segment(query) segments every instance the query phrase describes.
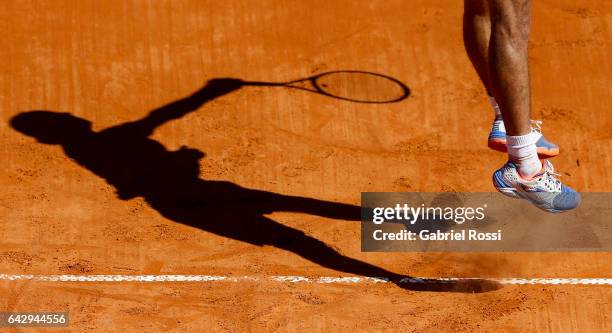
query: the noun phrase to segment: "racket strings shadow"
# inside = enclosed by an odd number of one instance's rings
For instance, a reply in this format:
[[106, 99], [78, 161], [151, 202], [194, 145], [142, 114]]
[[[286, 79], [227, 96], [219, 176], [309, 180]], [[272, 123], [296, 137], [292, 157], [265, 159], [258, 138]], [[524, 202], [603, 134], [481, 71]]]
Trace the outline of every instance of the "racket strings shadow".
[[[281, 87], [306, 91], [341, 100], [358, 103], [375, 104], [381, 104], [396, 103], [404, 100], [410, 96], [410, 89], [402, 82], [392, 77], [372, 72], [351, 70], [340, 70], [321, 73], [310, 77], [284, 82], [242, 81], [245, 86], [258, 86]], [[364, 87], [358, 91], [347, 89], [343, 86], [354, 87]]]
[[11, 119], [11, 126], [16, 130], [45, 144], [60, 145], [67, 156], [80, 165], [102, 178], [115, 188], [118, 199], [125, 200], [141, 197], [165, 218], [221, 236], [259, 246], [268, 245], [294, 253], [312, 262], [337, 271], [362, 276], [388, 277], [400, 287], [411, 290], [465, 292], [480, 292], [496, 289], [489, 283], [455, 281], [453, 282], [431, 280], [416, 282], [405, 279], [411, 277], [397, 274], [380, 267], [343, 255], [323, 242], [298, 230], [269, 219], [265, 215], [275, 212], [298, 212], [333, 219], [360, 221], [360, 207], [351, 205], [246, 188], [227, 181], [213, 181], [200, 178], [199, 161], [206, 155], [199, 150], [185, 147], [171, 152], [161, 143], [149, 137], [156, 128], [172, 120], [180, 118], [198, 109], [206, 103], [244, 87], [244, 81], [236, 79], [214, 79], [191, 95], [151, 111], [147, 116], [141, 119], [116, 125], [97, 132], [93, 131], [91, 121], [66, 113], [47, 111], [32, 111], [20, 113]]

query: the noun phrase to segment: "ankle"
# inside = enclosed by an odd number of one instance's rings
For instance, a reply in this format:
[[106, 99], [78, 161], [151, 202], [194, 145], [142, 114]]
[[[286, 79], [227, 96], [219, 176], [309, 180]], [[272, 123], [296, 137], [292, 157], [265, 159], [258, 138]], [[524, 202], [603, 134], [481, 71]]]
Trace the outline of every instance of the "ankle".
[[513, 162], [517, 165], [517, 169], [519, 177], [524, 180], [531, 180], [542, 171], [543, 166], [542, 162], [538, 159], [537, 162], [531, 161]]
[[499, 117], [501, 120], [501, 116], [502, 117], [500, 108], [497, 102], [496, 101], [495, 97], [491, 96], [488, 96], [490, 104], [494, 112], [496, 119]]
[[538, 140], [541, 134], [536, 132], [532, 132], [525, 135], [513, 136], [507, 135], [507, 148], [510, 160], [516, 164], [519, 175], [523, 178], [530, 179], [541, 171], [542, 168], [542, 164], [539, 159], [537, 153], [537, 148], [535, 144]]

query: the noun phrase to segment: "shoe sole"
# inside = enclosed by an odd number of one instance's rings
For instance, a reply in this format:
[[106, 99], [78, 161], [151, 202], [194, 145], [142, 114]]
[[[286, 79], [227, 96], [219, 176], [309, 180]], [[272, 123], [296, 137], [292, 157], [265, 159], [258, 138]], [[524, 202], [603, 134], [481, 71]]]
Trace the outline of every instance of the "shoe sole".
[[[548, 149], [543, 147], [537, 147], [537, 151], [539, 158], [544, 159], [551, 158], [559, 155], [559, 148]], [[506, 153], [507, 149], [506, 142], [502, 140], [489, 140], [487, 146], [493, 150]]]
[[497, 191], [506, 196], [517, 199], [522, 199], [523, 197], [519, 195], [517, 190], [513, 188], [499, 188], [495, 187]]
[[494, 186], [495, 187], [497, 191], [506, 196], [516, 199], [522, 199], [526, 200], [530, 202], [536, 207], [547, 212], [554, 213], [560, 213], [567, 212], [564, 210], [560, 210], [549, 208], [545, 208], [540, 206], [536, 204], [529, 198], [522, 195], [521, 195], [520, 191], [519, 191], [514, 188], [498, 188]]

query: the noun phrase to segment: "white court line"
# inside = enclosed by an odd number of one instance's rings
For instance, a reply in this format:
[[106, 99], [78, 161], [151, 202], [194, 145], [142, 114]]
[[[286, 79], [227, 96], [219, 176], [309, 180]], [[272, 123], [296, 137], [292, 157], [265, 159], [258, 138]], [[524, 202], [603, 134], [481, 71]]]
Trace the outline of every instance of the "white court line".
[[[270, 276], [266, 277], [246, 276], [195, 275], [38, 275], [16, 274], [0, 274], [0, 280], [7, 281], [27, 280], [34, 281], [63, 282], [223, 282], [269, 281], [295, 283], [312, 283], [325, 284], [348, 283], [387, 283], [391, 282], [389, 278], [379, 277], [315, 277], [293, 276]], [[523, 285], [527, 284], [536, 285], [612, 285], [612, 278], [458, 278], [454, 277], [424, 278], [407, 277], [400, 280], [399, 283], [414, 284], [436, 284], [453, 283], [459, 281], [464, 281], [484, 280], [505, 285]]]

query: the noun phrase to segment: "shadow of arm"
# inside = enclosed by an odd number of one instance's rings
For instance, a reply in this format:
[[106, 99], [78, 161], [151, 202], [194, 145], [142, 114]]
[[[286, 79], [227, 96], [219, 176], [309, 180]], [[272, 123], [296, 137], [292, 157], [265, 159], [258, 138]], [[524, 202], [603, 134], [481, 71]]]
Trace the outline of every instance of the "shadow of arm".
[[237, 90], [243, 86], [243, 81], [239, 79], [223, 78], [211, 80], [203, 87], [189, 96], [175, 101], [153, 110], [145, 118], [132, 122], [126, 123], [132, 130], [136, 130], [141, 133], [147, 136], [151, 134], [156, 128], [171, 120], [179, 119], [184, 116], [196, 110], [206, 103], [216, 98]]

